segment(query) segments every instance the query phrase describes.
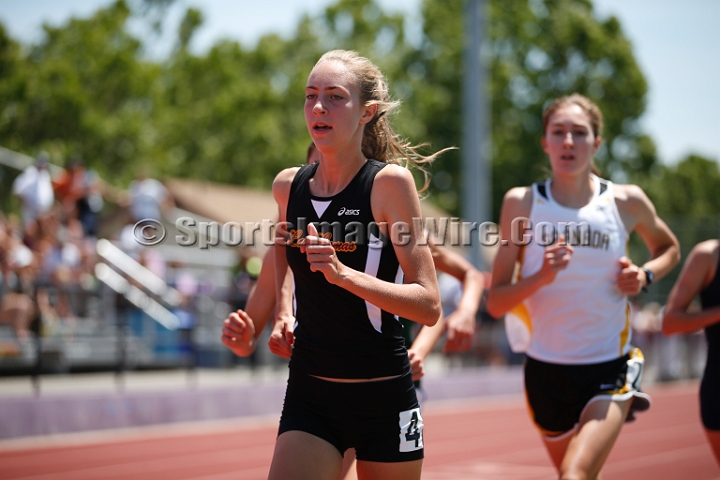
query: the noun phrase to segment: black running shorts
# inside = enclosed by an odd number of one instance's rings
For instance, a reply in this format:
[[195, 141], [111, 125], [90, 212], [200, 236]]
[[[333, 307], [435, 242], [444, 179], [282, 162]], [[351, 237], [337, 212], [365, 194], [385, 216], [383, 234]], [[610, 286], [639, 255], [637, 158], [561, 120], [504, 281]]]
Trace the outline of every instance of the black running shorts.
[[720, 345], [708, 345], [707, 361], [700, 389], [700, 402], [702, 423], [707, 430], [720, 431], [720, 348], [712, 348], [715, 347], [720, 347]]
[[381, 462], [400, 462], [422, 459], [424, 455], [423, 442], [423, 423], [411, 376], [407, 374], [393, 379], [373, 382], [345, 383], [326, 381], [291, 369], [278, 434], [294, 430], [304, 431], [329, 442], [343, 455], [348, 448], [355, 447], [357, 460]]
[[643, 365], [642, 353], [636, 348], [624, 356], [611, 361], [595, 364], [570, 365], [546, 363], [527, 357], [525, 365], [525, 387], [527, 399], [533, 420], [542, 433], [548, 437], [558, 437], [574, 429], [587, 405], [592, 401], [600, 399], [610, 399], [620, 401], [633, 398], [633, 402], [627, 421], [633, 421], [635, 412], [647, 410], [650, 405], [650, 397], [639, 390]]

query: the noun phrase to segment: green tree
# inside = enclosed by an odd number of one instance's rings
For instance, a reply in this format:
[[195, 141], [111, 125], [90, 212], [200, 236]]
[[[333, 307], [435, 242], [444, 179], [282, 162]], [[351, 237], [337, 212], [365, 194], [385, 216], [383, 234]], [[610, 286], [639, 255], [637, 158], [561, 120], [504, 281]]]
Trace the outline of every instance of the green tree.
[[[489, 14], [489, 41], [485, 49], [491, 68], [490, 92], [492, 113], [493, 209], [497, 220], [503, 193], [513, 186], [526, 185], [546, 175], [547, 162], [540, 146], [542, 111], [549, 100], [574, 92], [585, 94], [599, 104], [605, 116], [605, 146], [598, 156], [598, 165], [605, 175], [621, 179], [640, 172], [648, 172], [656, 160], [652, 141], [639, 130], [637, 120], [644, 111], [647, 86], [618, 20], [614, 16], [604, 20], [598, 19], [589, 0], [491, 0]], [[422, 135], [438, 145], [459, 145], [462, 129], [461, 104], [461, 86], [463, 38], [463, 0], [425, 0], [423, 4], [424, 40], [411, 65], [411, 71], [420, 73], [413, 81], [413, 96], [408, 101], [413, 116], [425, 122]], [[436, 167], [450, 174], [453, 181], [445, 184], [447, 191], [460, 189], [460, 154], [456, 153], [442, 158]], [[451, 194], [438, 197], [447, 209], [458, 211], [458, 203]]]
[[3, 97], [4, 119], [0, 125], [0, 145], [32, 155], [40, 150], [47, 150], [55, 162], [60, 163], [74, 153], [78, 153], [92, 166], [109, 178], [109, 172], [127, 171], [135, 164], [148, 160], [143, 154], [148, 132], [152, 131], [152, 88], [159, 73], [158, 66], [141, 61], [141, 42], [126, 32], [125, 25], [131, 13], [124, 1], [120, 0], [114, 4], [97, 12], [90, 19], [72, 19], [63, 27], [44, 26], [44, 40], [32, 47], [14, 64], [14, 71], [10, 78], [0, 77], [0, 93]]
[[163, 74], [163, 87], [156, 125], [159, 133], [157, 155], [167, 174], [249, 185], [267, 188], [278, 171], [283, 168], [303, 163], [310, 138], [305, 125], [302, 107], [307, 76], [322, 53], [333, 48], [353, 48], [377, 61], [389, 78], [403, 77], [403, 58], [411, 49], [405, 42], [403, 18], [399, 15], [386, 15], [373, 0], [341, 0], [316, 18], [303, 17], [293, 38], [285, 40], [276, 35], [263, 36], [253, 50], [246, 49], [236, 42], [224, 41], [217, 44], [206, 55], [196, 56], [181, 47], [170, 59]]
[[[151, 167], [154, 174], [198, 178], [267, 188], [279, 169], [302, 163], [309, 139], [301, 110], [306, 77], [321, 54], [335, 48], [355, 49], [378, 64], [390, 80], [391, 94], [405, 102], [396, 119], [397, 130], [414, 143], [429, 142], [428, 151], [460, 144], [462, 128], [461, 99], [464, 0], [425, 0], [423, 4], [424, 31], [419, 40], [409, 41], [403, 16], [384, 13], [375, 0], [340, 0], [315, 18], [303, 17], [292, 39], [267, 34], [251, 49], [229, 40], [220, 41], [204, 54], [193, 54], [188, 47], [193, 35], [202, 24], [202, 12], [189, 8], [177, 32], [177, 47], [167, 59], [153, 61], [143, 57], [143, 43], [128, 32], [126, 23], [134, 11], [161, 29], [160, 13], [171, 7], [173, 0], [119, 0], [86, 19], [72, 19], [61, 27], [45, 26], [45, 36], [39, 44], [23, 50], [0, 30], [0, 97], [4, 105], [0, 119], [0, 145], [31, 154], [47, 149], [58, 164], [75, 152], [116, 184], [126, 184], [139, 164]], [[606, 147], [599, 156], [600, 167], [615, 178], [641, 178], [655, 163], [653, 142], [639, 131], [636, 120], [644, 110], [646, 84], [616, 18], [598, 21], [588, 0], [491, 0], [490, 41], [486, 47], [491, 64], [493, 187], [495, 217], [504, 191], [513, 186], [529, 183], [542, 177], [546, 162], [539, 145], [541, 112], [547, 100], [578, 90], [597, 101], [606, 115]], [[443, 208], [459, 212], [460, 152], [446, 152], [433, 167], [435, 174], [433, 197]]]
[[[717, 161], [697, 155], [689, 155], [674, 166], [656, 164], [652, 175], [641, 178], [638, 184], [642, 187], [654, 204], [660, 217], [665, 221], [677, 237], [680, 243], [682, 258], [685, 258], [696, 244], [702, 241], [718, 237], [720, 230], [720, 198], [717, 194], [720, 189], [720, 169]], [[654, 299], [662, 302], [671, 289], [681, 269], [677, 268], [667, 277], [662, 279], [650, 292]], [[633, 241], [630, 245], [631, 256], [640, 259], [647, 258], [649, 254], [645, 246], [638, 241]]]
[[[20, 67], [22, 60], [20, 49], [20, 45], [9, 37], [4, 27], [0, 23], [0, 132], [7, 132], [12, 131], [18, 108], [17, 99], [23, 89], [23, 78], [20, 72]], [[15, 173], [6, 168], [0, 166], [0, 203], [3, 207], [2, 210], [9, 210], [5, 206], [10, 204], [10, 196], [12, 181], [15, 177]], [[20, 138], [15, 138], [16, 143]]]
[[675, 166], [661, 165], [655, 179], [646, 182], [645, 190], [654, 203], [658, 212], [662, 216], [671, 216], [680, 215], [697, 219], [720, 215], [720, 198], [717, 194], [720, 189], [720, 172], [717, 161], [693, 154], [686, 157]]
[[309, 139], [301, 110], [306, 76], [316, 58], [315, 38], [308, 27], [291, 43], [273, 34], [262, 38], [254, 50], [246, 50], [236, 42], [224, 41], [217, 44], [204, 56], [196, 56], [184, 49], [178, 50], [168, 62], [162, 76], [162, 90], [158, 98], [156, 158], [166, 174], [256, 186], [269, 187], [273, 177], [281, 168], [302, 163]]
[[193, 8], [189, 8], [186, 13], [181, 23], [178, 34], [181, 49], [186, 49], [195, 31], [202, 25], [203, 21], [202, 13], [198, 10]]

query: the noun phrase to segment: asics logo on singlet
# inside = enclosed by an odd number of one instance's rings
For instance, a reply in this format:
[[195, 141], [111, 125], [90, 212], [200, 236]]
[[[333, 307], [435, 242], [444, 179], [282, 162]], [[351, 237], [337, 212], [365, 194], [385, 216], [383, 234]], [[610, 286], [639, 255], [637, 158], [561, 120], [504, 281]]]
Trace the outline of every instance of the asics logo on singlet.
[[337, 214], [338, 216], [347, 215], [352, 215], [356, 216], [361, 214], [360, 213], [359, 209], [347, 209], [346, 207], [342, 207], [338, 212]]

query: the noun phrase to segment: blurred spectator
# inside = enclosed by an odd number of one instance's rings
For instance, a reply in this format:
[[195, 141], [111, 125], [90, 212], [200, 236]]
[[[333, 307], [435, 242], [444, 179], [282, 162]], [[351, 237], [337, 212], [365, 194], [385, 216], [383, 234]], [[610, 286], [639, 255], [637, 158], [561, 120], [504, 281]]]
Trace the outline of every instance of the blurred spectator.
[[174, 201], [170, 193], [160, 181], [149, 178], [145, 169], [141, 169], [133, 182], [129, 185], [130, 207], [131, 213], [135, 222], [145, 219], [154, 219], [159, 220], [167, 216], [167, 212], [174, 206]]
[[643, 306], [641, 310], [637, 312], [632, 318], [632, 326], [634, 331], [638, 333], [646, 333], [650, 332], [657, 333], [661, 331], [662, 322], [661, 311], [661, 305], [656, 302], [649, 302]]
[[33, 228], [33, 224], [40, 216], [49, 212], [55, 199], [52, 185], [51, 176], [48, 170], [48, 166], [49, 158], [47, 153], [41, 152], [35, 164], [28, 167], [16, 178], [13, 184], [13, 193], [18, 196], [22, 204], [22, 212], [23, 228], [26, 230]]
[[24, 339], [29, 337], [29, 328], [35, 313], [33, 301], [27, 290], [31, 286], [32, 272], [34, 261], [33, 252], [17, 238], [4, 217], [0, 217], [0, 325], [11, 325], [18, 339]]
[[[182, 262], [174, 261], [170, 263], [168, 284], [176, 289], [182, 296], [180, 303], [177, 307], [173, 309], [173, 313], [178, 317], [179, 323], [180, 330], [192, 330], [195, 326], [197, 322], [194, 303], [198, 290], [198, 282], [193, 274]], [[189, 341], [192, 337], [186, 336]]]
[[661, 326], [661, 305], [656, 302], [650, 302], [642, 306], [636, 302], [631, 303], [631, 320], [633, 344], [640, 348], [644, 353], [646, 359], [643, 374], [644, 380], [650, 382], [656, 381], [660, 374], [661, 370], [669, 359], [664, 359], [663, 350], [663, 340], [660, 334]]
[[85, 236], [96, 236], [98, 224], [97, 214], [103, 208], [103, 201], [100, 192], [100, 183], [96, 172], [86, 169], [79, 157], [75, 157], [70, 163], [68, 169], [62, 171], [54, 181], [54, 192], [56, 197], [60, 202], [67, 217], [79, 220]]
[[38, 251], [40, 264], [39, 276], [37, 280], [37, 300], [42, 316], [43, 326], [48, 332], [58, 328], [62, 324], [68, 327], [74, 326], [76, 318], [68, 294], [72, 287], [78, 284], [80, 273], [82, 269], [81, 263], [82, 255], [77, 245], [67, 240], [67, 230], [61, 229], [56, 237], [43, 237], [39, 244]]
[[149, 247], [142, 247], [139, 251], [139, 257], [138, 262], [159, 278], [166, 280], [166, 261], [160, 250]]
[[[264, 260], [254, 248], [242, 245], [237, 251], [238, 255], [238, 260], [232, 271], [232, 284], [228, 292], [227, 302], [230, 306], [231, 311], [245, 310], [251, 293], [257, 284]], [[235, 355], [231, 358], [234, 364], [246, 364], [255, 369], [261, 362], [260, 353], [255, 349], [245, 358]], [[270, 303], [274, 306], [275, 300], [274, 291], [260, 293], [272, 298]], [[257, 319], [259, 325], [265, 326], [268, 318]], [[274, 258], [272, 251], [268, 251], [269, 255], [265, 255], [265, 260]], [[273, 269], [274, 261], [270, 259], [268, 264]], [[269, 318], [271, 312], [265, 312]], [[271, 357], [271, 362], [276, 359]], [[256, 304], [261, 303], [256, 300]], [[258, 337], [262, 334], [258, 332]], [[251, 309], [252, 313], [256, 311]]]
[[260, 255], [254, 248], [246, 246], [241, 246], [238, 250], [238, 261], [231, 271], [233, 284], [235, 288], [230, 288], [229, 293], [228, 301], [233, 311], [239, 309], [244, 309], [247, 300], [258, 278], [262, 264], [262, 259]]
[[446, 317], [456, 310], [462, 298], [463, 288], [462, 282], [451, 275], [442, 272], [438, 272], [438, 285], [440, 293], [443, 315]]
[[169, 267], [168, 284], [173, 287], [186, 297], [193, 298], [197, 295], [198, 289], [198, 281], [188, 267], [180, 261], [171, 261]]

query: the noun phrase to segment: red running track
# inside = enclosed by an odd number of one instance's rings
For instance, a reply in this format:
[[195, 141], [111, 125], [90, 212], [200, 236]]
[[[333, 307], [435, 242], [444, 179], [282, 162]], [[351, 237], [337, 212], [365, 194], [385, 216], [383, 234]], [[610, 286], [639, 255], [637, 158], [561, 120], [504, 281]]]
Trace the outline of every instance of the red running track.
[[[189, 424], [107, 432], [77, 434], [0, 442], [0, 479], [52, 480], [117, 479], [145, 479], [262, 480], [266, 478], [274, 445], [277, 417], [236, 420], [215, 423]], [[457, 402], [429, 403], [424, 410], [426, 455], [423, 471], [424, 480], [463, 480], [467, 479], [512, 480], [553, 479], [556, 474], [527, 415], [524, 398], [511, 397]], [[626, 425], [603, 470], [603, 480], [623, 479], [644, 480], [720, 480], [720, 470], [707, 443], [699, 419], [698, 382], [656, 386], [648, 390], [653, 397], [653, 407], [632, 424]]]

